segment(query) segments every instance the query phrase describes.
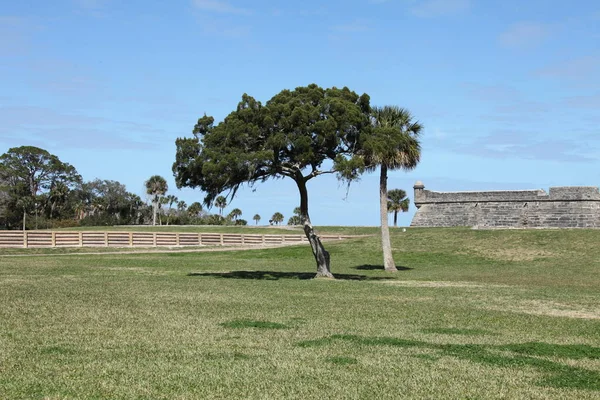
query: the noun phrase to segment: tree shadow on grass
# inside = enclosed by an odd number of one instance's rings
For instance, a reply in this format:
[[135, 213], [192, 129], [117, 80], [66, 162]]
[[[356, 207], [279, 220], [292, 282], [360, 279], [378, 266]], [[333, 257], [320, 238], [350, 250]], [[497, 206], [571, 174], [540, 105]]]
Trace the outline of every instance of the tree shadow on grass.
[[[304, 280], [314, 279], [316, 274], [315, 272], [289, 272], [267, 271], [235, 271], [216, 273], [218, 272], [209, 272], [203, 273], [199, 272], [193, 273], [189, 273], [188, 276], [205, 277], [210, 277], [232, 279], [265, 280], [295, 279]], [[363, 275], [351, 274], [334, 274], [334, 277], [338, 280], [371, 281], [375, 281], [393, 279], [390, 277], [375, 277]]]
[[546, 387], [600, 391], [600, 372], [572, 365], [562, 360], [600, 359], [600, 348], [587, 345], [565, 345], [537, 342], [500, 345], [468, 344], [448, 344], [432, 343], [416, 340], [391, 337], [373, 337], [341, 334], [324, 337], [317, 339], [298, 342], [297, 346], [305, 348], [334, 345], [338, 342], [349, 342], [356, 345], [371, 346], [387, 346], [407, 348], [418, 348], [436, 351], [434, 354], [429, 354], [430, 360], [436, 361], [436, 357], [448, 356], [466, 360], [471, 362], [504, 368], [511, 368], [522, 369], [526, 367], [534, 368], [542, 374], [536, 385]]
[[[384, 266], [383, 265], [379, 265], [363, 264], [365, 265], [361, 265], [353, 267], [354, 269], [361, 270], [385, 270]], [[399, 271], [412, 270], [413, 268], [408, 267], [404, 266], [396, 266], [397, 270]]]

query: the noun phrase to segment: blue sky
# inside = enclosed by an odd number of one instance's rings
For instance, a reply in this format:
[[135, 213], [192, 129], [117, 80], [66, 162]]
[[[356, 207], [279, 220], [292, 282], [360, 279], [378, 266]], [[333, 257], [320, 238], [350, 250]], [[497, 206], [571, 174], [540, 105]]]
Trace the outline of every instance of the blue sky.
[[[359, 93], [369, 93], [373, 105], [393, 104], [408, 108], [424, 126], [422, 161], [413, 172], [391, 171], [388, 187], [407, 189], [411, 198], [414, 181], [422, 179], [427, 189], [443, 191], [468, 190], [532, 189], [574, 185], [600, 186], [600, 3], [596, 1], [518, 0], [396, 0], [300, 1], [182, 0], [176, 1], [58, 0], [4, 1], [0, 13], [0, 154], [21, 144], [42, 147], [76, 167], [86, 181], [96, 178], [117, 180], [144, 198], [144, 180], [157, 173], [168, 179], [170, 192], [189, 203], [203, 200], [201, 191], [176, 189], [171, 172], [177, 137], [189, 136], [197, 119], [205, 112], [220, 121], [234, 108], [244, 92], [264, 102], [281, 90], [314, 83], [323, 87], [346, 86]], [[365, 175], [346, 192], [346, 187], [327, 175], [314, 179], [309, 186], [311, 218], [316, 225], [378, 225], [378, 174]], [[266, 221], [276, 210], [289, 217], [299, 198], [292, 181], [277, 180], [241, 190], [229, 209], [239, 207], [249, 221], [256, 212]], [[401, 225], [408, 225], [415, 210], [411, 204], [411, 211], [399, 219]]]

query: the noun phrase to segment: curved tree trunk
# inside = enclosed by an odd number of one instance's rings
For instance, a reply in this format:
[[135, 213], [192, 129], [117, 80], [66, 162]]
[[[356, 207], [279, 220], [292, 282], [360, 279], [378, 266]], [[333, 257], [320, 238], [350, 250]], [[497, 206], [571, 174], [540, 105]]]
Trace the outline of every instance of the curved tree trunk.
[[394, 212], [394, 227], [397, 227], [397, 220], [398, 212], [396, 209]]
[[302, 221], [305, 234], [311, 246], [311, 248], [317, 264], [317, 271], [316, 278], [324, 277], [329, 278], [334, 278], [330, 270], [330, 254], [325, 250], [319, 237], [315, 232], [310, 220], [308, 212], [308, 193], [305, 180], [299, 177], [295, 180], [299, 189], [300, 195], [300, 214]]
[[394, 260], [393, 259], [389, 232], [388, 221], [387, 196], [387, 166], [382, 163], [380, 174], [380, 209], [381, 227], [382, 247], [383, 251], [384, 267], [386, 271], [393, 272], [397, 271]]

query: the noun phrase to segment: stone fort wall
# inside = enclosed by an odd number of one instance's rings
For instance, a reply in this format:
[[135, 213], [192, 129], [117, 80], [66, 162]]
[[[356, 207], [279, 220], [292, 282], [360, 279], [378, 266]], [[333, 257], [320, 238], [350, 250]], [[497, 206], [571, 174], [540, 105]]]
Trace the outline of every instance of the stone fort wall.
[[534, 190], [467, 192], [438, 192], [426, 190], [422, 182], [417, 182], [414, 187], [414, 202], [418, 209], [411, 222], [412, 227], [447, 227], [458, 226], [512, 228], [600, 228], [600, 191], [598, 187], [551, 187], [548, 193], [542, 189]]

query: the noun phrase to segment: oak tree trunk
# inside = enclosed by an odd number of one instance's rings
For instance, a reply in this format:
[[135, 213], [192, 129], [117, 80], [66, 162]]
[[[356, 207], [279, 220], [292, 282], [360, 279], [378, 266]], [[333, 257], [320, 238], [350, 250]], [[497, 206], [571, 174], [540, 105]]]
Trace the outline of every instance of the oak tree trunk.
[[313, 229], [308, 212], [308, 192], [306, 187], [306, 183], [303, 177], [299, 177], [294, 181], [296, 181], [300, 194], [300, 214], [302, 221], [305, 234], [310, 244], [317, 266], [317, 271], [316, 278], [326, 277], [327, 278], [334, 278], [334, 277], [330, 270], [330, 255], [325, 249], [319, 237]]
[[380, 174], [380, 208], [381, 230], [382, 243], [384, 266], [385, 271], [396, 272], [397, 270], [395, 263], [393, 259], [390, 238], [388, 223], [387, 192], [387, 165], [382, 164]]

